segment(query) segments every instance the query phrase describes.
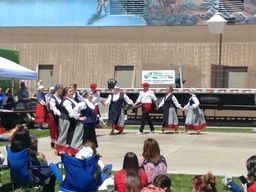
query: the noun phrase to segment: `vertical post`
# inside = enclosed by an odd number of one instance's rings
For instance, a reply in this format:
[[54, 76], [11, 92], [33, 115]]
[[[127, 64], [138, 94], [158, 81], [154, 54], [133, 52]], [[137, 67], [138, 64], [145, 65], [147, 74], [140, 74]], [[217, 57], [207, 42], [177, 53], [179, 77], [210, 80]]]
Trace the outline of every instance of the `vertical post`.
[[59, 84], [61, 84], [62, 76], [62, 65], [60, 65], [59, 74]]
[[223, 76], [222, 73], [222, 66], [221, 68], [222, 62], [222, 33], [220, 33], [220, 40], [219, 45], [220, 43], [219, 48], [219, 64], [218, 69], [219, 67], [218, 72], [218, 78], [219, 76], [218, 81], [218, 88], [222, 88], [223, 81], [222, 76]]
[[183, 84], [182, 71], [181, 64], [179, 64], [178, 69], [179, 67], [180, 80], [180, 88], [183, 88]]
[[132, 84], [132, 88], [134, 88], [135, 80], [136, 66], [136, 64], [135, 64], [133, 69], [133, 73]]

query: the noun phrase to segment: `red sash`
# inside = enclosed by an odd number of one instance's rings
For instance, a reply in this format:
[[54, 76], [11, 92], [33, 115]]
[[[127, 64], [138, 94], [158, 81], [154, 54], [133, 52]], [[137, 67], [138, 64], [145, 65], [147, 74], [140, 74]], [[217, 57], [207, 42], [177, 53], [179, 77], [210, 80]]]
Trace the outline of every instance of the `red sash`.
[[151, 108], [152, 103], [142, 103], [142, 105], [141, 103], [142, 107], [146, 108], [145, 112], [148, 112]]
[[96, 115], [99, 114], [99, 107], [100, 106], [96, 105], [94, 111], [95, 116]]

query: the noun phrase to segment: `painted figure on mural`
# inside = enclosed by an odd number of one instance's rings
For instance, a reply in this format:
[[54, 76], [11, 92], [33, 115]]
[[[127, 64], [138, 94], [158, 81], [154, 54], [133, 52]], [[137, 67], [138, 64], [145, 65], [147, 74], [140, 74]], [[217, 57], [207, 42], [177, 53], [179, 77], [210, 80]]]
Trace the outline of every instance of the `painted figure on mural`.
[[109, 0], [97, 0], [98, 4], [97, 9], [96, 8], [97, 13], [101, 13], [102, 9], [102, 7], [104, 7], [105, 13], [106, 14], [108, 14], [108, 8]]

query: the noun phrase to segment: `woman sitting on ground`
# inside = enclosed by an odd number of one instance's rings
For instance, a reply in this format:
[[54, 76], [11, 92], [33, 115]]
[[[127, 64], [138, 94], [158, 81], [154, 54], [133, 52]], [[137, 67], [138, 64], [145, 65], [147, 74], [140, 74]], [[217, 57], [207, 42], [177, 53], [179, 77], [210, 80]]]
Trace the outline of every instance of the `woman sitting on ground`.
[[192, 192], [217, 192], [216, 185], [216, 180], [214, 175], [211, 174], [213, 173], [208, 173], [204, 175], [198, 175], [191, 179], [191, 184]]
[[167, 175], [167, 163], [165, 158], [160, 154], [160, 150], [158, 142], [154, 139], [152, 138], [148, 138], [148, 139], [144, 141], [143, 152], [141, 157], [139, 157], [139, 165], [146, 173], [148, 177], [148, 183], [152, 183], [154, 179], [157, 175], [162, 174]]
[[141, 192], [169, 192], [171, 189], [171, 179], [166, 175], [161, 174], [157, 176], [156, 176], [153, 182], [153, 183], [148, 186], [143, 188]]
[[135, 153], [131, 152], [127, 152], [125, 156], [123, 162], [123, 169], [115, 173], [114, 180], [115, 187], [115, 191], [122, 192], [137, 192], [141, 191], [141, 189], [147, 185], [147, 176], [145, 172], [140, 169], [138, 163], [138, 159]]

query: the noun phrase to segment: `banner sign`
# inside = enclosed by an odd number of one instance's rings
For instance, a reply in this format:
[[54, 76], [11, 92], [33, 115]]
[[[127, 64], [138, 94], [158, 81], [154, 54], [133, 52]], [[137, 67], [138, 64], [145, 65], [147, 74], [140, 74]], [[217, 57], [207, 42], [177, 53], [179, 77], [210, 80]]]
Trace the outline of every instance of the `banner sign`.
[[145, 70], [143, 71], [142, 72], [142, 83], [147, 82], [150, 84], [175, 84], [175, 70]]

